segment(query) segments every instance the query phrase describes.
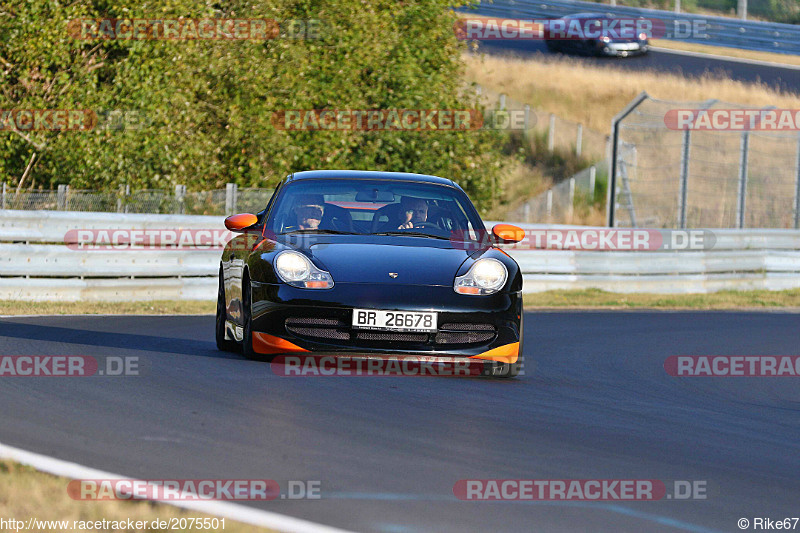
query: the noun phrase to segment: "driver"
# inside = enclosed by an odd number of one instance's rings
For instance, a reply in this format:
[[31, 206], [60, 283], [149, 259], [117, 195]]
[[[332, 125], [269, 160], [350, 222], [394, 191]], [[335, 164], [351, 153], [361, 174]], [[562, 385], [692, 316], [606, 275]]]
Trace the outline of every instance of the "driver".
[[428, 211], [428, 205], [425, 199], [406, 196], [401, 197], [400, 224], [397, 229], [404, 229], [415, 228], [414, 224], [423, 223], [427, 221]]
[[304, 194], [297, 197], [293, 209], [297, 221], [297, 225], [288, 227], [287, 230], [314, 230], [318, 229], [325, 211], [324, 204], [324, 199], [322, 195], [312, 194]]

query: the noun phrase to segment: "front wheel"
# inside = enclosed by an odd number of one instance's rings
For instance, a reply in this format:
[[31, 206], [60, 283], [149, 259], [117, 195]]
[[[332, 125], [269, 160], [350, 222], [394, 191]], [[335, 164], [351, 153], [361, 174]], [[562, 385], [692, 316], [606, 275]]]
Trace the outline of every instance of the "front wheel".
[[242, 280], [242, 300], [241, 305], [242, 309], [243, 327], [242, 352], [245, 357], [249, 359], [256, 359], [259, 355], [253, 350], [252, 333], [252, 307], [251, 286], [249, 277], [246, 273]]
[[217, 348], [222, 351], [233, 352], [237, 351], [238, 346], [236, 342], [232, 340], [226, 339], [226, 324], [227, 314], [226, 301], [224, 289], [224, 284], [222, 271], [220, 271], [219, 280], [217, 304], [216, 309], [215, 332], [215, 337]]

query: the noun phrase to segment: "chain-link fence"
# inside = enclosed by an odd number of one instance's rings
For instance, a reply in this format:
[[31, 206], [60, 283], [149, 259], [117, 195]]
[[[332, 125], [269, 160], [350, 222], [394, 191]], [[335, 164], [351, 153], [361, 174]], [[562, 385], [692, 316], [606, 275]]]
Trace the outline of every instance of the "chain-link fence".
[[[656, 100], [643, 94], [621, 114], [628, 113], [617, 124], [614, 151], [616, 164], [612, 167], [613, 205], [608, 224], [616, 226], [637, 226], [673, 228], [800, 228], [800, 136], [796, 129], [766, 131], [760, 122], [748, 129], [725, 128], [726, 120], [731, 124], [738, 113], [750, 125], [749, 114], [762, 118], [762, 110], [751, 110], [738, 105], [715, 101], [678, 103]], [[700, 125], [703, 116], [713, 130]], [[693, 118], [679, 121], [680, 116]]]
[[227, 215], [239, 212], [257, 212], [264, 209], [274, 189], [256, 188], [239, 188], [234, 184], [230, 184], [224, 189], [204, 191], [186, 191], [185, 186], [178, 185], [172, 190], [153, 189], [132, 191], [128, 186], [115, 192], [107, 192], [73, 189], [63, 184], [56, 190], [28, 191], [17, 192], [3, 183], [0, 204], [3, 209], [135, 213], [215, 215]]
[[483, 102], [491, 109], [498, 109], [520, 114], [524, 119], [511, 122], [523, 125], [523, 131], [530, 138], [537, 134], [545, 136], [549, 152], [558, 150], [571, 152], [578, 156], [582, 156], [594, 160], [601, 160], [607, 157], [609, 136], [604, 133], [587, 128], [583, 124], [563, 118], [544, 110], [532, 107], [527, 104], [514, 100], [502, 93], [495, 93], [485, 88], [479, 87]]
[[[516, 222], [539, 223], [551, 223], [570, 224], [574, 222], [575, 208], [580, 202], [587, 206], [593, 202], [597, 185], [598, 166], [593, 166], [584, 170], [524, 203], [509, 214], [507, 220]], [[599, 170], [604, 170], [602, 164]]]

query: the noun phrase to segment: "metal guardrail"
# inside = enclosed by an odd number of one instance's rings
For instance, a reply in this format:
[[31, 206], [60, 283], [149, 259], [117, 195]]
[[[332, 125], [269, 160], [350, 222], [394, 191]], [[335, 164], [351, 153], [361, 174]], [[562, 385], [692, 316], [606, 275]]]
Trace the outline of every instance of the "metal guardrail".
[[[222, 227], [222, 218], [213, 216], [141, 215], [40, 211], [35, 212], [0, 210], [0, 298], [7, 299], [77, 301], [125, 301], [164, 299], [187, 300], [214, 300], [220, 250], [191, 246], [161, 250], [79, 250], [62, 243], [67, 232], [76, 229], [212, 229]], [[714, 230], [715, 246], [709, 251], [660, 251], [646, 252], [507, 249], [523, 268], [524, 292], [537, 292], [546, 290], [596, 288], [617, 292], [689, 293], [733, 289], [783, 289], [800, 287], [800, 230], [755, 229], [751, 230]], [[533, 224], [520, 224], [525, 230], [566, 229], [587, 229], [579, 226]], [[497, 222], [486, 222], [488, 228]]]
[[84, 212], [37, 210], [0, 210], [0, 242], [63, 243], [68, 230], [89, 229], [95, 230], [108, 229], [134, 229], [138, 230], [157, 229], [208, 229], [223, 228], [224, 216], [146, 214], [126, 214], [103, 212]]
[[707, 25], [704, 30], [705, 37], [689, 37], [676, 39], [681, 41], [742, 49], [790, 54], [800, 54], [800, 25], [752, 21], [745, 21], [737, 19], [622, 6], [614, 6], [589, 2], [566, 0], [494, 0], [493, 3], [481, 3], [474, 9], [462, 11], [486, 16], [522, 19], [545, 18], [554, 18], [581, 12], [608, 13], [618, 16], [653, 18], [663, 20], [669, 28], [675, 26], [676, 21], [688, 21], [692, 24], [702, 22]]

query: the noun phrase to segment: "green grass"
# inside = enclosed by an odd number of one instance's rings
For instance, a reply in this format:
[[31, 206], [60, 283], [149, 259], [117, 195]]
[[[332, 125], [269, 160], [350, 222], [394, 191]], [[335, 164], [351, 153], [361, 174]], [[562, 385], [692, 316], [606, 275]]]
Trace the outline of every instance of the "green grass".
[[[549, 291], [524, 295], [525, 308], [566, 308], [630, 309], [639, 308], [670, 309], [767, 309], [800, 308], [800, 289], [780, 291], [755, 290], [749, 291], [722, 291], [706, 294], [674, 294], [616, 293], [595, 289]], [[162, 301], [140, 302], [44, 302], [0, 301], [0, 315], [40, 314], [45, 315], [84, 314], [113, 314], [126, 315], [149, 314], [213, 314], [215, 310], [215, 301], [192, 301], [184, 302]]]
[[[0, 460], [0, 485], [3, 489], [0, 493], [0, 517], [7, 520], [12, 519], [26, 521], [30, 518], [45, 520], [69, 521], [69, 527], [62, 531], [74, 531], [73, 527], [75, 521], [91, 521], [126, 522], [129, 518], [133, 523], [146, 521], [149, 525], [155, 520], [167, 520], [185, 518], [210, 518], [212, 515], [182, 509], [161, 503], [145, 501], [110, 500], [111, 501], [74, 500], [68, 495], [67, 488], [69, 479], [40, 472], [32, 468], [10, 460]], [[241, 523], [230, 519], [225, 519], [225, 533], [268, 533], [272, 530]], [[148, 528], [139, 528], [135, 527], [131, 529], [106, 529], [102, 531], [150, 532], [159, 530]], [[214, 531], [195, 526], [191, 528], [185, 528], [180, 531]]]
[[524, 304], [526, 308], [566, 308], [628, 309], [644, 308], [661, 309], [767, 309], [800, 308], [800, 289], [780, 291], [755, 290], [749, 291], [722, 291], [706, 294], [658, 294], [636, 293], [614, 293], [596, 289], [587, 289], [583, 290], [565, 290], [549, 291], [524, 295]]
[[62, 302], [52, 301], [38, 302], [14, 300], [1, 300], [0, 305], [0, 315], [18, 315], [37, 314], [52, 315], [75, 314], [109, 314], [130, 315], [153, 314], [165, 315], [184, 314], [214, 314], [216, 305], [216, 301], [170, 301], [166, 300], [131, 302]]

